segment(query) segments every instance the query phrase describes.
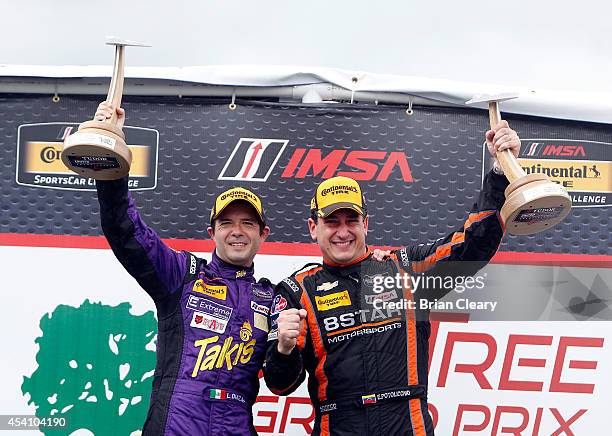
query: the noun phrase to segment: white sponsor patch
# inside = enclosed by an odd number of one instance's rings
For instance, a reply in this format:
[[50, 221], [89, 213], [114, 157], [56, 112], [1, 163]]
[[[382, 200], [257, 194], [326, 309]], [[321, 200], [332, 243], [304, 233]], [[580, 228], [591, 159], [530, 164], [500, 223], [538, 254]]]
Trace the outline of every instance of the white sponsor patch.
[[192, 327], [206, 330], [211, 331], [218, 333], [224, 333], [226, 329], [227, 325], [227, 321], [224, 320], [203, 312], [194, 312], [190, 325]]
[[317, 287], [317, 291], [328, 291], [333, 289], [338, 286], [338, 281], [334, 281], [336, 282], [327, 282], [323, 283]]
[[408, 267], [410, 262], [409, 261], [407, 250], [407, 248], [402, 248], [404, 249], [400, 250], [400, 254], [402, 263], [405, 267]]
[[268, 341], [272, 341], [277, 339], [278, 337], [278, 332], [276, 329], [268, 334]]
[[298, 293], [299, 293], [300, 290], [297, 284], [290, 278], [286, 278], [281, 281], [287, 284], [293, 292]]
[[254, 315], [254, 327], [265, 332], [269, 332], [268, 322], [268, 317], [259, 313], [255, 312]]
[[252, 310], [268, 315], [270, 310], [269, 309], [269, 308], [262, 305], [260, 305], [252, 301], [251, 302], [251, 306]]

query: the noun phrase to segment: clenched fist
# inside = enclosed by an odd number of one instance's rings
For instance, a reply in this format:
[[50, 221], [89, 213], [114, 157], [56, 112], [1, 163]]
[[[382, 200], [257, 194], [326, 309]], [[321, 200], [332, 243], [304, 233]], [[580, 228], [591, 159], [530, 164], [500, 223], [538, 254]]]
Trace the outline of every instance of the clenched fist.
[[304, 309], [291, 308], [280, 312], [277, 320], [278, 336], [278, 342], [277, 349], [282, 354], [289, 355], [295, 347], [300, 333], [301, 325], [304, 321], [307, 315], [307, 311]]

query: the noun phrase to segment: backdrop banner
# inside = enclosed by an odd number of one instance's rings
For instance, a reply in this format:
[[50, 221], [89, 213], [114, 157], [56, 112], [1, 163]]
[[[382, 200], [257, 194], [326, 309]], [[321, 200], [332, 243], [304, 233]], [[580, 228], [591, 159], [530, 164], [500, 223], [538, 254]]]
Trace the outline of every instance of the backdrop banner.
[[[238, 101], [235, 111], [225, 101], [197, 98], [124, 97], [127, 142], [136, 157], [129, 182], [143, 219], [174, 248], [188, 250], [208, 258], [213, 245], [205, 232], [214, 196], [234, 186], [246, 186], [261, 196], [272, 233], [256, 259], [256, 274], [278, 282], [305, 263], [320, 260], [320, 251], [309, 237], [306, 222], [315, 185], [334, 175], [352, 176], [362, 184], [370, 217], [368, 243], [372, 246], [396, 247], [433, 241], [462, 226], [490, 164], [483, 142], [489, 119], [485, 111], [470, 108], [416, 107], [410, 116], [405, 107], [355, 104], [298, 105], [273, 102]], [[612, 342], [610, 221], [612, 209], [612, 130], [609, 125], [512, 115], [506, 118], [523, 140], [519, 162], [527, 173], [542, 172], [567, 188], [575, 205], [566, 220], [551, 230], [532, 236], [506, 236], [492, 263], [479, 273], [483, 285], [476, 294], [456, 288], [448, 300], [453, 308], [434, 307], [430, 343], [429, 407], [439, 435], [500, 434], [600, 434], [607, 422], [612, 394]], [[154, 367], [157, 328], [154, 303], [114, 258], [102, 235], [94, 181], [70, 173], [60, 162], [61, 141], [94, 113], [100, 100], [90, 96], [68, 96], [55, 103], [46, 95], [0, 95], [0, 253], [2, 261], [1, 345], [5, 353], [0, 378], [0, 411], [4, 414], [66, 417], [68, 430], [43, 429], [44, 434], [137, 434], [146, 416]], [[314, 415], [305, 384], [289, 397], [276, 397], [263, 385], [254, 409], [255, 425], [261, 434], [305, 434], [311, 431]]]

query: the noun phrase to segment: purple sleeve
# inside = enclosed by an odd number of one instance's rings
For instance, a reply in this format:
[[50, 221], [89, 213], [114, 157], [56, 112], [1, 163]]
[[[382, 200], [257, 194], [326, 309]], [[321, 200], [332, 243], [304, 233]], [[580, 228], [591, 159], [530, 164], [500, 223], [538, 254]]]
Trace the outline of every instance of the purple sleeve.
[[127, 185], [127, 178], [112, 181], [96, 181], [100, 211], [102, 229], [115, 255], [128, 272], [133, 276], [147, 293], [155, 300], [161, 299], [178, 290], [182, 283], [186, 272], [187, 255], [183, 252], [176, 252], [166, 245], [156, 233], [141, 219]]

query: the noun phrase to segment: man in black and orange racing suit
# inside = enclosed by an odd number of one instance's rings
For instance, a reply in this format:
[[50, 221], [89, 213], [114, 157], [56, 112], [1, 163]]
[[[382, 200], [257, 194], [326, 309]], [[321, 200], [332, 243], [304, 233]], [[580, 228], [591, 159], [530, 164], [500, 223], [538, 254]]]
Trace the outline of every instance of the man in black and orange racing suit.
[[[273, 305], [264, 374], [267, 385], [275, 394], [286, 395], [295, 390], [309, 373], [308, 389], [315, 411], [314, 435], [434, 435], [427, 403], [428, 342], [430, 329], [428, 308], [421, 309], [420, 300], [433, 301], [453, 289], [429, 288], [414, 293], [405, 278], [418, 276], [453, 277], [473, 275], [488, 262], [497, 250], [503, 235], [503, 227], [499, 215], [508, 181], [495, 160], [493, 169], [486, 175], [477, 201], [461, 229], [434, 243], [406, 247], [392, 253], [389, 258], [381, 262], [375, 260], [366, 245], [368, 218], [361, 189], [355, 180], [345, 177], [335, 177], [324, 181], [317, 188], [311, 204], [311, 217], [308, 221], [312, 238], [317, 241], [323, 254], [323, 265], [310, 264], [278, 284]], [[495, 151], [508, 149], [517, 156], [521, 143], [516, 133], [503, 121], [486, 135], [489, 152], [495, 157]]]

